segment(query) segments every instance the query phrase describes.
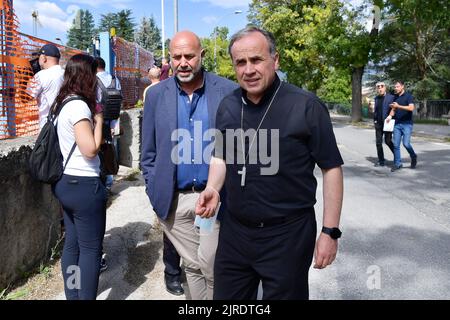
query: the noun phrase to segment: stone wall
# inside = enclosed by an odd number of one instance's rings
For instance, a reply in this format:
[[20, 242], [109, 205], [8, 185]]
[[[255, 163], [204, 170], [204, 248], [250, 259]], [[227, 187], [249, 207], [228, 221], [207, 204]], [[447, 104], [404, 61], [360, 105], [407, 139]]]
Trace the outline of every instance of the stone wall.
[[1, 187], [0, 195], [0, 289], [5, 287], [10, 283], [22, 277], [26, 272], [31, 270], [50, 257], [51, 250], [56, 243], [60, 235], [60, 209], [58, 201], [53, 197], [50, 186], [34, 181], [28, 173], [27, 166], [27, 161], [36, 137], [30, 138], [19, 138], [0, 141], [0, 183]]
[[[28, 159], [36, 137], [28, 137], [4, 140], [0, 140], [0, 195], [0, 290], [21, 277], [41, 263], [46, 261], [50, 257], [51, 251], [60, 236], [60, 206], [58, 200], [53, 196], [50, 185], [40, 183], [33, 180], [28, 172]], [[142, 109], [132, 109], [121, 112], [121, 125], [123, 129], [123, 134], [120, 138], [120, 164], [128, 167], [139, 168], [140, 156], [140, 143], [141, 137], [140, 130]]]
[[123, 133], [120, 137], [119, 144], [120, 159], [119, 163], [122, 165], [133, 168], [139, 168], [140, 160], [141, 122], [142, 113], [143, 109], [139, 108], [135, 109], [131, 109], [121, 112], [120, 123]]

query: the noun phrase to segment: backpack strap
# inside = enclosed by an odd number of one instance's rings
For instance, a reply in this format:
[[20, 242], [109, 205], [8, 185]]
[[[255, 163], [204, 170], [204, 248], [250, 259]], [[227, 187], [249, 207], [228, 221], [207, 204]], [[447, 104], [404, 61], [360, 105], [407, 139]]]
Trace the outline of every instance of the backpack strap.
[[75, 144], [73, 144], [71, 149], [68, 155], [68, 157], [64, 166], [63, 171], [64, 172], [67, 165], [74, 151], [76, 146], [76, 142], [73, 143]]
[[[49, 112], [49, 116], [48, 120], [52, 121], [53, 125], [55, 123], [53, 122], [58, 116], [64, 106], [68, 103], [75, 100], [79, 100], [86, 101], [83, 97], [76, 95], [65, 99], [61, 105], [54, 111], [56, 112]], [[74, 142], [70, 151], [63, 169], [63, 173], [76, 147], [76, 142]], [[50, 110], [53, 110], [53, 108], [56, 103], [56, 101], [55, 101], [52, 106]]]
[[86, 100], [82, 97], [78, 95], [76, 95], [65, 99], [60, 106], [56, 106], [56, 102], [55, 100], [51, 107], [47, 119], [53, 123], [58, 116], [64, 106], [68, 103], [75, 100], [80, 100], [84, 101]]
[[110, 85], [109, 88], [113, 88], [116, 89], [116, 79], [115, 75], [112, 75], [112, 80]]

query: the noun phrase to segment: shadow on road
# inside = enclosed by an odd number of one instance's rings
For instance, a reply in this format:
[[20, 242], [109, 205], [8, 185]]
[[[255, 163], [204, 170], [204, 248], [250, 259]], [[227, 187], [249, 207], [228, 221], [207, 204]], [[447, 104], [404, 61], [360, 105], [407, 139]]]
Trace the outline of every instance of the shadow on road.
[[159, 252], [162, 246], [161, 235], [161, 231], [154, 228], [149, 224], [141, 222], [135, 222], [127, 224], [123, 227], [114, 228], [108, 231], [105, 236], [104, 245], [108, 266], [108, 270], [101, 275], [99, 287], [99, 293], [110, 289], [107, 300], [124, 300], [147, 280], [147, 275], [154, 269], [155, 265], [159, 258]]
[[[450, 234], [432, 230], [428, 230], [399, 226], [393, 226], [387, 229], [368, 232], [366, 227], [364, 230], [350, 228], [345, 230], [346, 235], [340, 244], [340, 254], [345, 256], [339, 264], [337, 275], [338, 287], [341, 294], [341, 299], [448, 299], [450, 295], [450, 268], [448, 263], [450, 259], [450, 252], [448, 248], [450, 244]], [[371, 266], [380, 269], [380, 288], [376, 290], [369, 290], [367, 282], [372, 272], [369, 272]]]

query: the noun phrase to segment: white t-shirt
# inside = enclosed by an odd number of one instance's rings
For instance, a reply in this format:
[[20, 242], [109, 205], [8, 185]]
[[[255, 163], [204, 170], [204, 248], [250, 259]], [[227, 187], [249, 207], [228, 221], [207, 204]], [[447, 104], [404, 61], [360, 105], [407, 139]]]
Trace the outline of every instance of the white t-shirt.
[[[100, 71], [102, 72], [97, 72], [97, 76], [102, 82], [105, 87], [109, 87], [111, 85], [112, 79], [112, 75], [105, 71]], [[115, 79], [115, 85], [117, 90], [121, 90], [121, 85], [119, 80], [116, 76]]]
[[56, 65], [46, 69], [44, 69], [38, 72], [34, 77], [30, 90], [32, 96], [37, 99], [39, 111], [39, 126], [41, 130], [47, 120], [47, 116], [51, 106], [53, 103], [58, 93], [63, 82], [64, 72], [60, 65]]
[[[106, 88], [110, 86], [112, 82], [112, 75], [105, 71], [97, 72], [96, 76], [98, 77], [98, 78]], [[97, 103], [100, 103], [102, 99], [102, 91], [100, 86], [98, 86], [97, 89]], [[115, 79], [115, 86], [117, 90], [121, 90], [121, 85], [119, 80], [116, 76]]]
[[[86, 103], [80, 100], [75, 100], [69, 102], [64, 106], [59, 115], [57, 121], [57, 131], [61, 150], [64, 160], [63, 164], [65, 164], [66, 160], [75, 140], [74, 125], [82, 119], [87, 119], [90, 121], [93, 128], [91, 111]], [[71, 156], [64, 172], [65, 174], [77, 176], [99, 176], [100, 170], [100, 160], [98, 155], [93, 159], [89, 159], [83, 156], [77, 145], [72, 155]]]

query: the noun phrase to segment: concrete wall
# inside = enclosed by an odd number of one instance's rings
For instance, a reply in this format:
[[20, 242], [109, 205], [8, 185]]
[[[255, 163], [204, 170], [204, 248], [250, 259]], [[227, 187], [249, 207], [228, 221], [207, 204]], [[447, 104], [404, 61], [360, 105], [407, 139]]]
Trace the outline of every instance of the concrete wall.
[[1, 187], [0, 196], [0, 289], [5, 287], [10, 283], [19, 278], [39, 264], [49, 258], [52, 247], [56, 244], [60, 231], [59, 219], [60, 215], [58, 202], [53, 196], [49, 185], [38, 183], [29, 176], [27, 168], [27, 161], [36, 137], [30, 138], [19, 138], [0, 141], [0, 183]]
[[135, 168], [139, 168], [140, 158], [141, 124], [141, 112], [143, 111], [142, 107], [137, 109], [132, 109], [126, 110], [121, 113], [120, 122], [121, 128], [123, 129], [123, 133], [120, 137], [119, 145], [120, 155], [120, 164], [128, 167]]
[[[60, 235], [60, 206], [58, 200], [53, 196], [50, 185], [38, 183], [32, 179], [28, 172], [28, 159], [36, 137], [29, 137], [4, 140], [0, 140], [0, 273], [0, 290], [21, 277], [27, 272], [47, 260]], [[142, 109], [134, 109], [121, 112], [121, 125], [123, 129], [123, 134], [120, 138], [120, 163], [125, 166], [139, 168], [140, 150], [140, 118]]]

